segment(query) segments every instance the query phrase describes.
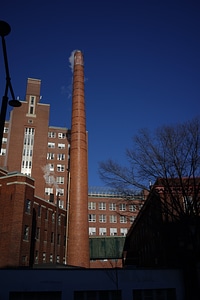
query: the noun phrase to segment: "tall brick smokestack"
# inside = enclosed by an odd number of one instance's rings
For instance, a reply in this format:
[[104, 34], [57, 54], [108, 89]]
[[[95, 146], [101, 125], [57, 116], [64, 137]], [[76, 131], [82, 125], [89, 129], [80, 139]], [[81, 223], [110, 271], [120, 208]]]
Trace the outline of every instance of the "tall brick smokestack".
[[73, 89], [72, 100], [72, 112], [71, 135], [70, 160], [70, 181], [69, 204], [68, 239], [67, 248], [68, 246], [67, 255], [67, 264], [70, 265], [85, 267], [89, 267], [90, 260], [89, 251], [88, 215], [88, 158], [87, 149], [88, 147], [86, 129], [85, 104], [84, 93], [84, 68], [83, 55], [80, 50], [74, 53]]

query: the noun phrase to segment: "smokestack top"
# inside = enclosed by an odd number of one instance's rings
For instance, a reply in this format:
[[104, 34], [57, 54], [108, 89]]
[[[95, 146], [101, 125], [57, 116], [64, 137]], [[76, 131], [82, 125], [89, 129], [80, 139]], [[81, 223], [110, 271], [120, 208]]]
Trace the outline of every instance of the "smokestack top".
[[79, 65], [77, 64], [83, 65], [84, 64], [83, 59], [83, 55], [81, 51], [80, 50], [76, 50], [74, 54], [74, 65]]

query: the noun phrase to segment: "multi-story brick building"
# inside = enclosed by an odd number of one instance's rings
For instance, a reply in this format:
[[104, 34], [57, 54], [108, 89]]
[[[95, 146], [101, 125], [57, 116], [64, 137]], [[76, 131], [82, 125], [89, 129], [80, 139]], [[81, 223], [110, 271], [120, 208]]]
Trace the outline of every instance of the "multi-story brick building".
[[[71, 129], [53, 126], [49, 126], [50, 105], [42, 103], [40, 94], [41, 80], [28, 78], [25, 100], [21, 100], [21, 107], [13, 108], [9, 120], [5, 122], [4, 132], [0, 157], [0, 166], [9, 174], [15, 171], [21, 177], [20, 181], [31, 181], [32, 193], [32, 198], [26, 195], [26, 190], [21, 191], [21, 201], [31, 200], [33, 209], [30, 215], [24, 214], [22, 202], [20, 215], [22, 224], [28, 218], [33, 219], [32, 213], [37, 211], [36, 206], [44, 207], [43, 211], [47, 210], [53, 212], [57, 209], [62, 210], [62, 216], [66, 219], [60, 233], [62, 237], [56, 239], [62, 239], [63, 246], [67, 240], [68, 252], [64, 246], [60, 247], [62, 253], [55, 255], [51, 249], [51, 241], [46, 249], [36, 238], [35, 253], [27, 256], [35, 262], [66, 262], [71, 265], [77, 265], [88, 266], [88, 263], [84, 264], [80, 260], [87, 261], [89, 254], [89, 237], [108, 236], [125, 236], [128, 230], [144, 201], [144, 195], [136, 195], [130, 200], [123, 200], [120, 196], [104, 190], [97, 191], [92, 188], [88, 193], [87, 164], [87, 133], [85, 128], [84, 101], [84, 86], [83, 59], [79, 50], [75, 55], [74, 75], [72, 104], [72, 120]], [[41, 243], [45, 240], [46, 235], [53, 234], [52, 231], [47, 233], [44, 224], [48, 224], [48, 228], [55, 226], [41, 216], [36, 223], [42, 226], [36, 226], [36, 237], [39, 229], [42, 238]], [[0, 201], [4, 202], [3, 194], [5, 190], [2, 183]], [[77, 263], [76, 259], [80, 256], [80, 248], [85, 254]], [[20, 231], [22, 242], [25, 229], [21, 227]], [[3, 183], [7, 177], [12, 178], [8, 174], [0, 178]], [[23, 242], [20, 247], [23, 254], [23, 245], [28, 244]], [[19, 259], [19, 265], [22, 265], [22, 258]], [[48, 241], [53, 240], [49, 237]]]
[[34, 193], [34, 180], [31, 178], [21, 173], [15, 172], [8, 173], [4, 170], [0, 169], [0, 201], [2, 209], [0, 211], [0, 267], [34, 266], [32, 264], [53, 263], [66, 263], [66, 210], [60, 208], [55, 204], [35, 196]]

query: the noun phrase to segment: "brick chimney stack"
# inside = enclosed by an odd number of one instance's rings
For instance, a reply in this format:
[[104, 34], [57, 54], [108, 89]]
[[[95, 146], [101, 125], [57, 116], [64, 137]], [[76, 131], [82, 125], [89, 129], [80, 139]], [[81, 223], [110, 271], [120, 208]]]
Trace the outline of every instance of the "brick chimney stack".
[[69, 204], [69, 208], [67, 254], [67, 265], [79, 266], [88, 268], [90, 263], [89, 248], [88, 218], [88, 156], [87, 152], [88, 145], [87, 141], [85, 109], [84, 88], [84, 66], [83, 55], [80, 50], [74, 53], [73, 89], [72, 100], [72, 112], [71, 135], [70, 160], [70, 181]]

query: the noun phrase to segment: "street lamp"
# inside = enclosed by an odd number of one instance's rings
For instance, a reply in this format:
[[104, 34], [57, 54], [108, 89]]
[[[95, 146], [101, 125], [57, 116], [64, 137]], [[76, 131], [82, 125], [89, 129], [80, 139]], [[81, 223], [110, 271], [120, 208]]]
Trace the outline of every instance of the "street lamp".
[[6, 47], [5, 39], [4, 37], [10, 33], [11, 29], [10, 25], [4, 21], [1, 21], [0, 19], [0, 35], [2, 39], [2, 44], [4, 61], [5, 67], [6, 79], [6, 83], [5, 90], [4, 94], [2, 98], [2, 102], [0, 116], [0, 150], [1, 150], [3, 134], [5, 121], [7, 108], [8, 100], [8, 91], [9, 89], [12, 97], [12, 100], [9, 101], [9, 105], [13, 107], [19, 107], [21, 106], [21, 102], [15, 99], [14, 93], [13, 90], [11, 83], [11, 79], [10, 79], [8, 63]]

